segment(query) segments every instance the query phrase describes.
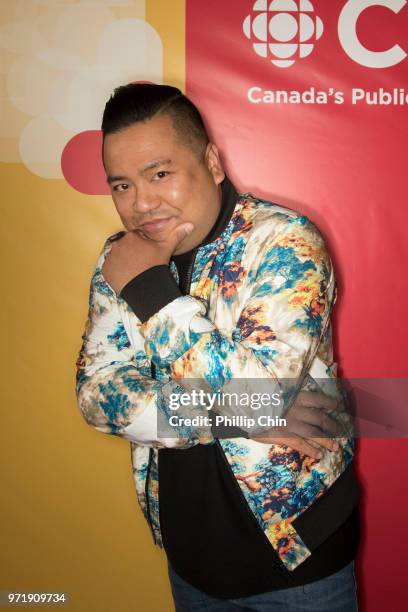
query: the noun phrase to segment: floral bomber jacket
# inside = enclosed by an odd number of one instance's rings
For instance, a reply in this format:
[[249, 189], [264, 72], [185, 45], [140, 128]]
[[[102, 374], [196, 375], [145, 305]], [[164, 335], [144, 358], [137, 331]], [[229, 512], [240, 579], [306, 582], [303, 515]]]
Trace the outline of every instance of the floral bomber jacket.
[[[352, 427], [348, 424], [346, 436], [339, 439], [340, 447], [335, 453], [323, 449], [322, 459], [315, 460], [284, 445], [260, 443], [250, 438], [214, 438], [210, 427], [169, 426], [169, 393], [184, 391], [201, 379], [213, 392], [226, 391], [235, 379], [242, 379], [250, 389], [257, 390], [256, 379], [294, 380], [296, 389], [321, 389], [340, 398], [332, 352], [330, 315], [336, 294], [332, 265], [320, 233], [309, 219], [290, 209], [244, 194], [239, 197], [227, 226], [214, 241], [198, 248], [192, 270], [189, 294], [176, 298], [142, 323], [125, 301], [105, 281], [101, 269], [117, 233], [106, 240], [91, 280], [88, 318], [77, 363], [76, 387], [79, 409], [87, 423], [99, 431], [129, 440], [133, 473], [138, 500], [158, 545], [162, 546], [159, 515], [158, 449], [163, 447], [188, 448], [196, 444], [219, 444], [239, 489], [241, 497], [287, 570], [293, 570], [345, 521], [359, 501], [359, 489], [353, 469], [354, 440]], [[178, 282], [177, 268], [171, 260], [170, 271]], [[345, 413], [337, 412], [332, 417], [342, 419]], [[165, 432], [158, 422], [167, 424]], [[203, 405], [202, 414], [209, 413]]]

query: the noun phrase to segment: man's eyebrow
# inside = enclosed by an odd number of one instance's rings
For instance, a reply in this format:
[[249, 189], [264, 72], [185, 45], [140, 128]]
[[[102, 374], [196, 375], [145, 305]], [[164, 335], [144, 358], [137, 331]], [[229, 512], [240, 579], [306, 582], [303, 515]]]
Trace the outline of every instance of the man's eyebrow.
[[116, 176], [112, 175], [108, 175], [107, 178], [107, 183], [110, 184], [113, 182], [117, 181], [121, 181], [130, 180], [125, 176], [118, 175]]
[[145, 171], [151, 170], [163, 165], [170, 165], [173, 161], [169, 159], [158, 159], [160, 160], [155, 160], [143, 167], [142, 173], [147, 172]]
[[[173, 160], [167, 159], [158, 159], [160, 160], [155, 160], [146, 165], [141, 172], [143, 175], [143, 173], [156, 168], [160, 166], [167, 165], [171, 165]], [[129, 181], [128, 177], [121, 175], [107, 175], [107, 183], [110, 184], [116, 181]]]

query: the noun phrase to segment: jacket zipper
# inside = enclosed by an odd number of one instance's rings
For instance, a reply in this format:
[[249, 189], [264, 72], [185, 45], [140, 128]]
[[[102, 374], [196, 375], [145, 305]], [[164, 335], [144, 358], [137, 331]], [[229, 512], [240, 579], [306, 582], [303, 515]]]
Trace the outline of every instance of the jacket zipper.
[[[190, 263], [188, 268], [187, 271], [185, 279], [186, 279], [185, 285], [185, 294], [188, 294], [190, 290], [191, 286], [191, 284], [192, 274], [195, 262], [198, 249], [197, 247], [193, 252], [193, 256]], [[182, 288], [181, 288], [183, 293], [184, 293]]]
[[153, 449], [152, 446], [149, 450], [149, 457], [145, 485], [145, 499], [146, 509], [147, 521], [149, 525], [153, 538], [154, 542], [156, 542], [156, 538], [152, 523], [150, 511], [149, 488], [149, 481], [151, 465], [153, 460]]
[[[154, 542], [156, 542], [156, 538], [151, 518], [150, 507], [149, 492], [150, 472], [153, 459], [153, 449], [151, 446], [149, 450], [149, 455], [148, 464], [146, 472], [145, 489], [145, 497], [146, 511], [147, 521], [149, 525], [153, 538]], [[155, 375], [155, 365], [153, 362], [151, 365], [151, 375], [153, 379]]]

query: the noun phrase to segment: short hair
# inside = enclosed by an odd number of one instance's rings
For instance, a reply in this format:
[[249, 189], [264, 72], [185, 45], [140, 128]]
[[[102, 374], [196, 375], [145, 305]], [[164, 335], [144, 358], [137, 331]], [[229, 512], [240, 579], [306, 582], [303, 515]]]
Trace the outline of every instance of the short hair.
[[118, 132], [139, 122], [144, 122], [160, 114], [167, 114], [171, 119], [175, 130], [182, 143], [191, 148], [198, 158], [203, 158], [209, 139], [205, 125], [201, 115], [197, 108], [190, 99], [185, 96], [178, 88], [170, 86], [146, 83], [131, 83], [116, 88], [105, 106], [102, 121], [103, 142], [107, 134]]

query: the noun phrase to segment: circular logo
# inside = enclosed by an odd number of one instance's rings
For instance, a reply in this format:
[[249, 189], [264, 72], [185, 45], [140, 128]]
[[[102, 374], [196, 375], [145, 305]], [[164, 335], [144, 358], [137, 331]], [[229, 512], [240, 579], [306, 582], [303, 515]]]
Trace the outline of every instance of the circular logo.
[[296, 59], [308, 57], [313, 50], [315, 41], [319, 39], [323, 32], [323, 21], [314, 14], [314, 8], [310, 0], [301, 0], [297, 2], [293, 0], [256, 0], [253, 6], [251, 14], [246, 17], [243, 23], [243, 32], [252, 43], [253, 48], [256, 54], [264, 58], [269, 58], [273, 65], [282, 68], [286, 68], [294, 64]]

